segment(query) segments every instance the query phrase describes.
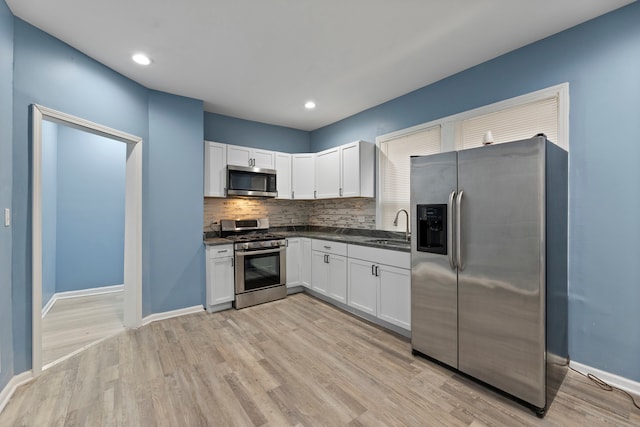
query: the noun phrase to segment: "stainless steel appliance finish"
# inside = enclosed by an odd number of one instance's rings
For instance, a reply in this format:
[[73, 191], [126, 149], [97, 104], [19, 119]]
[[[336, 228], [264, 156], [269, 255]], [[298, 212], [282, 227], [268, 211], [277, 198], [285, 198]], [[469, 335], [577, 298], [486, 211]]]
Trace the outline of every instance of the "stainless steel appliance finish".
[[[512, 395], [530, 405], [542, 416], [565, 375], [568, 362], [567, 333], [567, 153], [542, 137], [532, 139], [411, 159], [411, 206], [417, 238], [412, 250], [412, 346], [415, 351], [433, 358]], [[427, 239], [446, 242], [446, 249], [428, 244]], [[447, 226], [439, 229], [442, 221]]]
[[268, 219], [235, 220], [221, 220], [221, 236], [234, 241], [235, 289], [234, 307], [238, 309], [286, 297], [286, 239], [280, 235], [268, 233]]
[[232, 196], [274, 197], [278, 196], [276, 183], [277, 179], [277, 171], [272, 169], [229, 165], [227, 167], [227, 195]]

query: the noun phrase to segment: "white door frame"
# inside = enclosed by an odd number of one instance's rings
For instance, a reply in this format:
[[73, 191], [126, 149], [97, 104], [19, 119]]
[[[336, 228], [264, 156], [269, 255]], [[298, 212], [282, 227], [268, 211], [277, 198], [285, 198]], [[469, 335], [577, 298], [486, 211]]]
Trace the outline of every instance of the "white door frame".
[[32, 343], [32, 368], [33, 376], [39, 375], [42, 370], [42, 123], [44, 119], [119, 141], [127, 143], [126, 166], [124, 263], [124, 325], [129, 328], [136, 328], [142, 324], [142, 182], [142, 138], [39, 105], [32, 104], [32, 135], [33, 147], [32, 170]]

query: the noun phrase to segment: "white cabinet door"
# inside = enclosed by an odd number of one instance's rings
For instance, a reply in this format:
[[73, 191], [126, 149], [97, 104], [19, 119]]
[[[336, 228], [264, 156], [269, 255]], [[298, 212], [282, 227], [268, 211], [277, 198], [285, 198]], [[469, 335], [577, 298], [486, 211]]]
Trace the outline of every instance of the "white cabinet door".
[[286, 260], [286, 278], [287, 288], [298, 286], [302, 285], [301, 278], [301, 242], [299, 238], [294, 238], [290, 239], [287, 239]]
[[204, 197], [225, 197], [226, 177], [226, 167], [227, 163], [226, 152], [226, 145], [217, 142], [205, 141], [204, 146]]
[[253, 159], [252, 166], [255, 167], [260, 168], [275, 169], [275, 152], [266, 150], [258, 149], [253, 149], [251, 153], [251, 158]]
[[362, 260], [349, 258], [348, 263], [348, 299], [347, 304], [350, 306], [372, 315], [377, 316], [377, 278], [375, 275], [375, 264]]
[[291, 155], [287, 153], [275, 153], [275, 167], [277, 174], [277, 199], [291, 199]]
[[227, 145], [227, 164], [231, 165], [240, 166], [274, 169], [275, 167], [275, 152], [267, 150], [257, 149], [241, 146], [231, 145]]
[[312, 272], [311, 289], [321, 294], [327, 295], [328, 269], [326, 266], [326, 260], [329, 255], [322, 252], [316, 251], [312, 251]]
[[341, 186], [340, 197], [374, 197], [374, 159], [375, 153], [373, 144], [363, 141], [358, 141], [340, 146], [341, 154]]
[[[206, 250], [207, 263], [206, 266], [206, 302], [208, 311], [215, 311], [218, 305], [232, 302], [235, 296], [234, 285], [233, 245], [223, 245], [221, 246], [208, 246]], [[228, 308], [231, 304], [227, 304], [221, 308]]]
[[292, 199], [314, 199], [315, 187], [315, 155], [311, 153], [304, 154], [292, 154]]
[[340, 178], [341, 165], [340, 158], [340, 146], [317, 153], [315, 159], [315, 168], [316, 198], [336, 198], [340, 196]]
[[327, 258], [328, 262], [326, 266], [328, 270], [327, 279], [328, 279], [326, 287], [328, 296], [342, 303], [346, 303], [347, 289], [347, 259], [345, 256], [329, 254]]
[[312, 278], [312, 246], [311, 239], [307, 238], [301, 238], [301, 277], [302, 285], [308, 288], [311, 288]]
[[411, 328], [410, 319], [411, 275], [410, 270], [384, 265], [379, 265], [378, 274], [379, 284], [378, 307], [378, 317], [383, 320], [408, 330]]
[[240, 166], [244, 166], [246, 167], [251, 166], [252, 153], [252, 149], [248, 147], [239, 146], [231, 145], [227, 145], [227, 164], [231, 165]]

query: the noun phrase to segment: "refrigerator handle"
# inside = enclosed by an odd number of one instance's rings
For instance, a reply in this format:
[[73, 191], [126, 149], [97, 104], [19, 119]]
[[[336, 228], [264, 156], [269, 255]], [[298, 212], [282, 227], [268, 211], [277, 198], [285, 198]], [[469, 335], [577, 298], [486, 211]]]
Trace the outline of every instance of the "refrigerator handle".
[[453, 217], [454, 199], [456, 195], [456, 191], [452, 191], [449, 196], [447, 206], [447, 244], [448, 246], [447, 251], [449, 263], [451, 268], [454, 269], [456, 268], [456, 264], [454, 258], [453, 225], [454, 227]]
[[456, 263], [459, 270], [462, 271], [464, 267], [462, 256], [461, 233], [461, 208], [463, 193], [462, 189], [458, 194], [456, 200], [456, 207], [455, 211], [456, 221], [456, 249], [455, 247], [456, 255]]

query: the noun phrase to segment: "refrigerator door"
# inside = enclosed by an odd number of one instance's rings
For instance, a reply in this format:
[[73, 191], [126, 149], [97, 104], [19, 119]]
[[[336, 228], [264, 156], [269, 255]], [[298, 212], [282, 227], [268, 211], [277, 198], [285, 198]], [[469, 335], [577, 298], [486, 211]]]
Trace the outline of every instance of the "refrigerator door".
[[[413, 234], [411, 248], [412, 275], [411, 280], [411, 307], [412, 345], [413, 349], [453, 367], [458, 367], [457, 328], [457, 276], [453, 258], [452, 221], [446, 221], [446, 234], [438, 231], [440, 220], [446, 220], [452, 213], [450, 200], [456, 189], [457, 161], [457, 152], [450, 152], [427, 156], [411, 157], [411, 213]], [[426, 217], [432, 214], [443, 216], [437, 221], [428, 222]], [[422, 209], [422, 230], [420, 224], [419, 205]], [[447, 236], [445, 248], [441, 247], [444, 236]]]
[[544, 137], [458, 152], [458, 191], [464, 193], [460, 202], [460, 244], [458, 280], [459, 330], [459, 369], [468, 374], [541, 408], [545, 406], [545, 337], [544, 204], [545, 196], [544, 173]]

